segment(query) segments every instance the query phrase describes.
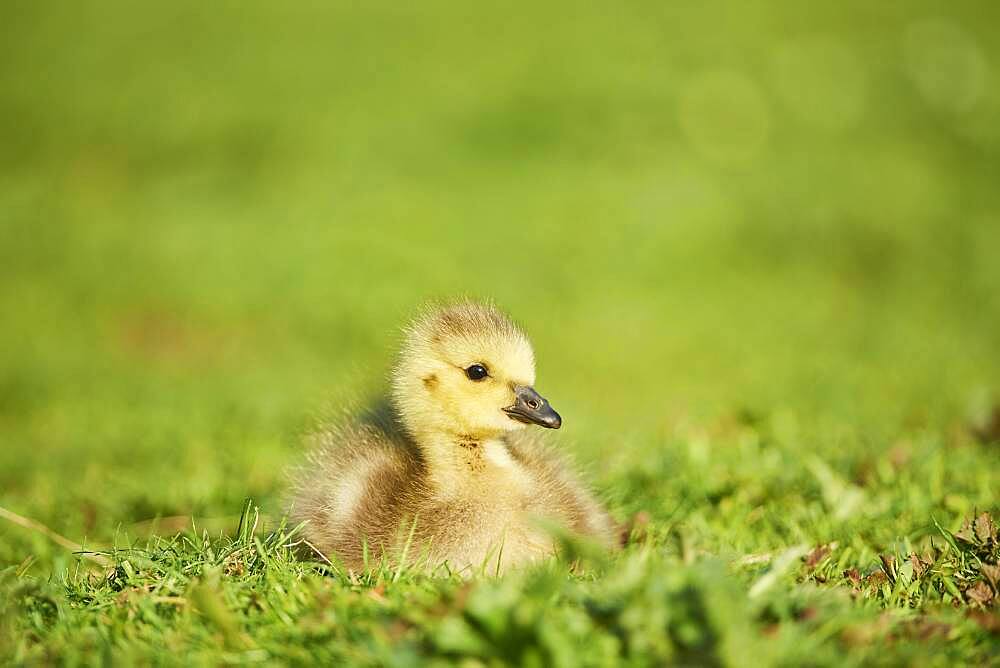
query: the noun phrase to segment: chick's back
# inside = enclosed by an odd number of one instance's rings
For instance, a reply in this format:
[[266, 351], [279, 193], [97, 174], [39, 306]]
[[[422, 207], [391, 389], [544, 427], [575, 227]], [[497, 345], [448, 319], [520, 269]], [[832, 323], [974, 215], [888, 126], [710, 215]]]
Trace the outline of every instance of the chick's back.
[[294, 523], [307, 522], [306, 537], [314, 547], [326, 555], [337, 555], [346, 567], [357, 568], [362, 566], [365, 546], [374, 560], [398, 545], [402, 524], [416, 512], [421, 493], [422, 467], [412, 446], [402, 434], [388, 426], [370, 422], [360, 422], [327, 429], [313, 437], [315, 442], [306, 465], [295, 472], [290, 515]]

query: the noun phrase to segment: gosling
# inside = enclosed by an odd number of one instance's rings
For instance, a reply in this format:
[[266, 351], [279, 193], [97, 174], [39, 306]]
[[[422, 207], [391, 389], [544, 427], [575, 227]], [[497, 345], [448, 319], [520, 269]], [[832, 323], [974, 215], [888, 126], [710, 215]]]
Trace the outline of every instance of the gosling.
[[318, 434], [307, 464], [296, 473], [289, 516], [297, 523], [304, 522], [304, 539], [324, 555], [335, 555], [345, 567], [358, 571], [383, 559], [390, 564], [419, 563], [432, 572], [442, 567], [467, 576], [479, 572], [498, 573], [550, 557], [556, 550], [552, 524], [610, 547], [615, 544], [616, 524], [561, 457], [525, 428], [531, 425], [558, 430], [562, 418], [534, 388], [535, 370], [533, 349], [523, 331], [492, 305], [465, 301], [423, 312], [405, 331], [405, 340], [392, 376], [388, 412], [381, 416], [373, 413]]

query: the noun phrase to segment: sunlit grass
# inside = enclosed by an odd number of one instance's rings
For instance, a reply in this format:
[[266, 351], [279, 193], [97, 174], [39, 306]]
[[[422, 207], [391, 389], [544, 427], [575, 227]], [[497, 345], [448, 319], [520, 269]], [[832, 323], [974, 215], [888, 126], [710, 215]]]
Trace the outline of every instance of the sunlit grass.
[[[474, 657], [485, 663], [769, 663], [983, 663], [996, 648], [995, 541], [961, 531], [963, 520], [998, 514], [1000, 219], [996, 10], [991, 7], [894, 7], [637, 3], [612, 9], [557, 2], [486, 10], [444, 2], [271, 5], [257, 2], [145, 7], [103, 0], [58, 8], [26, 2], [0, 10], [0, 504], [26, 522], [0, 524], [0, 656], [17, 661], [418, 663]], [[540, 386], [566, 420], [556, 442], [573, 453], [634, 540], [621, 553], [601, 559], [570, 543], [563, 561], [498, 580], [431, 578], [386, 566], [351, 575], [320, 561], [280, 527], [285, 469], [301, 460], [302, 436], [324, 414], [340, 415], [381, 392], [399, 327], [423, 300], [462, 293], [492, 297], [522, 323], [536, 344]], [[264, 514], [253, 532], [238, 528], [249, 496]], [[114, 564], [104, 569], [64, 545], [98, 551]]]

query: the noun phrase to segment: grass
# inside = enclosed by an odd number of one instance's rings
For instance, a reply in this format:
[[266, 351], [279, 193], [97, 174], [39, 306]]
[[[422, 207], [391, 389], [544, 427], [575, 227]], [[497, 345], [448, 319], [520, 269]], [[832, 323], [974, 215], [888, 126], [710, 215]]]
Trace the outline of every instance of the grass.
[[[258, 2], [142, 8], [108, 0], [59, 8], [24, 3], [0, 9], [0, 503], [0, 654], [5, 663], [446, 663], [601, 664], [942, 665], [999, 663], [997, 558], [1000, 332], [1000, 214], [996, 10], [986, 3], [873, 8], [860, 1], [804, 11], [795, 3], [595, 6], [526, 3], [498, 12], [441, 2], [273, 6]], [[424, 299], [462, 293], [496, 297], [532, 334], [539, 360], [539, 387], [566, 419], [557, 443], [573, 452], [617, 518], [632, 525], [631, 541], [619, 554], [603, 555], [569, 539], [560, 560], [528, 572], [464, 581], [382, 568], [351, 574], [301, 552], [296, 531], [280, 522], [285, 468], [300, 461], [302, 436], [324, 414], [362, 403], [382, 390], [398, 327]]]

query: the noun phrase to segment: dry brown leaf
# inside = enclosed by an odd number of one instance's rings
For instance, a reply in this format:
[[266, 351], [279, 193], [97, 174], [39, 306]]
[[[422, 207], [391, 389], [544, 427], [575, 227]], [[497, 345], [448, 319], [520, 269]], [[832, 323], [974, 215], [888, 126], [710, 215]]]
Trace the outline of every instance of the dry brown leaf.
[[954, 532], [954, 536], [966, 543], [971, 544], [975, 543], [975, 538], [971, 524], [968, 520], [965, 520], [958, 532]]
[[983, 512], [975, 521], [974, 526], [975, 534], [982, 543], [989, 543], [993, 538], [996, 532], [996, 528], [991, 517], [987, 512]]
[[831, 553], [830, 546], [825, 545], [815, 547], [805, 558], [805, 565], [811, 569], [815, 568], [825, 557]]
[[980, 581], [965, 591], [966, 597], [971, 601], [979, 604], [985, 606], [993, 599], [994, 595], [992, 590], [984, 582]]
[[925, 573], [930, 563], [925, 563], [922, 559], [915, 554], [911, 554], [910, 559], [913, 570], [914, 578], [920, 578]]
[[981, 571], [983, 575], [993, 588], [995, 591], [1000, 592], [1000, 565], [986, 564], [982, 564]]

